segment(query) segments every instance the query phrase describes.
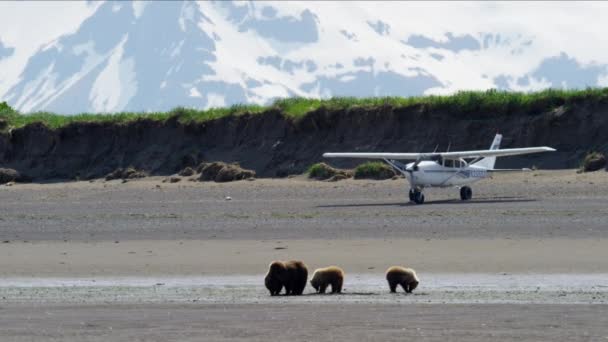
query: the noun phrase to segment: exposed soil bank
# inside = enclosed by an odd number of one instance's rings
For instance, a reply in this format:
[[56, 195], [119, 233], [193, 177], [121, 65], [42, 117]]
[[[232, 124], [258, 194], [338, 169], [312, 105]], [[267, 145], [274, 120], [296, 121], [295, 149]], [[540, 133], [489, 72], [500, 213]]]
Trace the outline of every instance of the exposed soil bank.
[[[127, 124], [97, 123], [76, 123], [54, 130], [40, 124], [31, 124], [0, 135], [0, 166], [17, 169], [22, 175], [36, 180], [100, 178], [120, 167], [132, 166], [155, 175], [166, 175], [175, 173], [185, 166], [192, 166], [204, 161], [238, 162], [245, 168], [255, 170], [259, 177], [279, 177], [302, 172], [312, 164], [322, 160], [322, 152], [329, 151], [431, 151], [438, 145], [440, 150], [445, 150], [450, 143], [452, 150], [487, 148], [497, 130], [504, 134], [503, 147], [547, 145], [557, 148], [558, 152], [500, 159], [497, 167], [536, 166], [542, 168], [576, 168], [587, 151], [608, 149], [608, 104], [580, 102], [531, 114], [515, 112], [500, 116], [482, 112], [452, 113], [429, 111], [424, 106], [396, 107], [387, 106], [370, 109], [356, 107], [346, 110], [331, 111], [321, 108], [298, 120], [288, 118], [277, 110], [269, 110], [261, 114], [232, 116], [206, 122], [182, 124], [177, 117], [165, 121], [141, 120]], [[332, 164], [342, 167], [352, 167], [361, 160], [331, 160]]]

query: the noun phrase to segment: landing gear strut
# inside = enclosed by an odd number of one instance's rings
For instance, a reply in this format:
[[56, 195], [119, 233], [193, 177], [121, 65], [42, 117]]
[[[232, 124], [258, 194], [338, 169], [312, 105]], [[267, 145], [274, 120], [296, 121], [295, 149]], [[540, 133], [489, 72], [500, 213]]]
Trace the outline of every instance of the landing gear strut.
[[467, 186], [463, 186], [460, 190], [460, 196], [462, 201], [470, 200], [472, 197], [472, 190], [471, 188]]
[[417, 204], [423, 204], [425, 198], [423, 193], [419, 190], [414, 189], [410, 189], [409, 194], [409, 200]]

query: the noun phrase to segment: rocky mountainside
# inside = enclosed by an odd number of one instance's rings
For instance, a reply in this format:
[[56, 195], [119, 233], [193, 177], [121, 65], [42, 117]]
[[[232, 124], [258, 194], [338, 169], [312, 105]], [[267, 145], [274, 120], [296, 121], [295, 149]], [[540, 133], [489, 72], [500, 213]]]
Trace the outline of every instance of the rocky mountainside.
[[[67, 114], [84, 112], [165, 111], [178, 106], [205, 108], [244, 103], [268, 104], [277, 98], [297, 96], [323, 98], [334, 96], [404, 96], [453, 93], [458, 90], [494, 88], [525, 91], [546, 88], [581, 88], [608, 84], [608, 57], [604, 58], [602, 49], [587, 49], [574, 43], [588, 41], [585, 46], [601, 46], [605, 42], [602, 21], [602, 4], [595, 9], [564, 3], [557, 5], [527, 4], [525, 11], [513, 4], [435, 4], [387, 2], [324, 2], [134, 1], [0, 4], [0, 100], [23, 112], [46, 111]], [[39, 9], [44, 9], [54, 18], [66, 15], [64, 28], [61, 21], [48, 28], [62, 33], [44, 40], [46, 32], [33, 27], [15, 29], [19, 22], [11, 23], [12, 16], [26, 18]], [[529, 20], [525, 13], [542, 13], [550, 19], [552, 11], [571, 14], [568, 20], [560, 22]], [[585, 18], [586, 36], [570, 36], [580, 31], [574, 18]], [[56, 22], [47, 17], [40, 25]], [[37, 32], [35, 37], [22, 36], [31, 31]], [[42, 45], [32, 45], [34, 39]]]

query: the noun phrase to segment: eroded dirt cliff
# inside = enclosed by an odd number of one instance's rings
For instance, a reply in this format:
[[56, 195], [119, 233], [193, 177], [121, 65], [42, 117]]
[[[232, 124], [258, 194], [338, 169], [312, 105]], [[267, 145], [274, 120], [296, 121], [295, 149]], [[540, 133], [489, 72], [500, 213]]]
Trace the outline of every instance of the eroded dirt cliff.
[[[280, 177], [305, 171], [311, 164], [322, 160], [322, 153], [328, 151], [422, 151], [445, 150], [449, 145], [451, 150], [476, 149], [487, 148], [497, 130], [504, 135], [502, 148], [544, 145], [555, 147], [559, 152], [498, 159], [497, 167], [577, 168], [583, 155], [590, 150], [608, 151], [608, 103], [580, 102], [532, 112], [514, 112], [505, 115], [477, 112], [452, 112], [429, 110], [421, 105], [406, 107], [385, 106], [374, 108], [353, 107], [347, 110], [328, 110], [323, 107], [299, 119], [289, 118], [274, 108], [260, 114], [247, 114], [198, 123], [181, 123], [177, 116], [163, 122], [143, 119], [126, 124], [104, 123], [75, 123], [53, 130], [38, 122], [0, 134], [0, 167], [14, 168], [27, 178], [37, 181], [99, 178], [119, 167], [133, 166], [154, 175], [166, 175], [176, 173], [183, 167], [195, 165], [203, 161], [239, 162], [242, 166], [256, 171], [258, 177]], [[351, 167], [362, 160], [329, 160], [331, 164], [341, 167]]]

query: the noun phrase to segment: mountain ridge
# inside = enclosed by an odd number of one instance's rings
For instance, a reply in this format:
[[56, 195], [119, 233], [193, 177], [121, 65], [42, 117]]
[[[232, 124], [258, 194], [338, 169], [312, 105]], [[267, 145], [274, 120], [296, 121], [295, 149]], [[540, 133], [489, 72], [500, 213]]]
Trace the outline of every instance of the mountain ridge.
[[[413, 4], [325, 3], [290, 2], [115, 2], [89, 3], [89, 12], [77, 27], [42, 45], [29, 57], [17, 79], [5, 79], [0, 99], [23, 112], [49, 111], [66, 114], [86, 112], [163, 111], [180, 106], [195, 108], [221, 107], [236, 104], [268, 104], [279, 98], [300, 97], [323, 98], [338, 96], [413, 96], [433, 94], [449, 94], [461, 89], [492, 89], [527, 91], [552, 87], [569, 89], [608, 85], [608, 64], [595, 59], [577, 57], [578, 50], [570, 50], [555, 42], [553, 50], [540, 53], [547, 45], [540, 33], [513, 28], [512, 32], [484, 26], [483, 30], [442, 25], [436, 28], [421, 24], [433, 6]], [[16, 59], [22, 58], [20, 41], [0, 36], [0, 71], [13, 66]], [[454, 19], [463, 27], [471, 26], [458, 17], [463, 13], [485, 13], [485, 6], [451, 6]], [[438, 19], [448, 15], [442, 11], [434, 14]], [[400, 11], [409, 19], [404, 22], [399, 15]]]

